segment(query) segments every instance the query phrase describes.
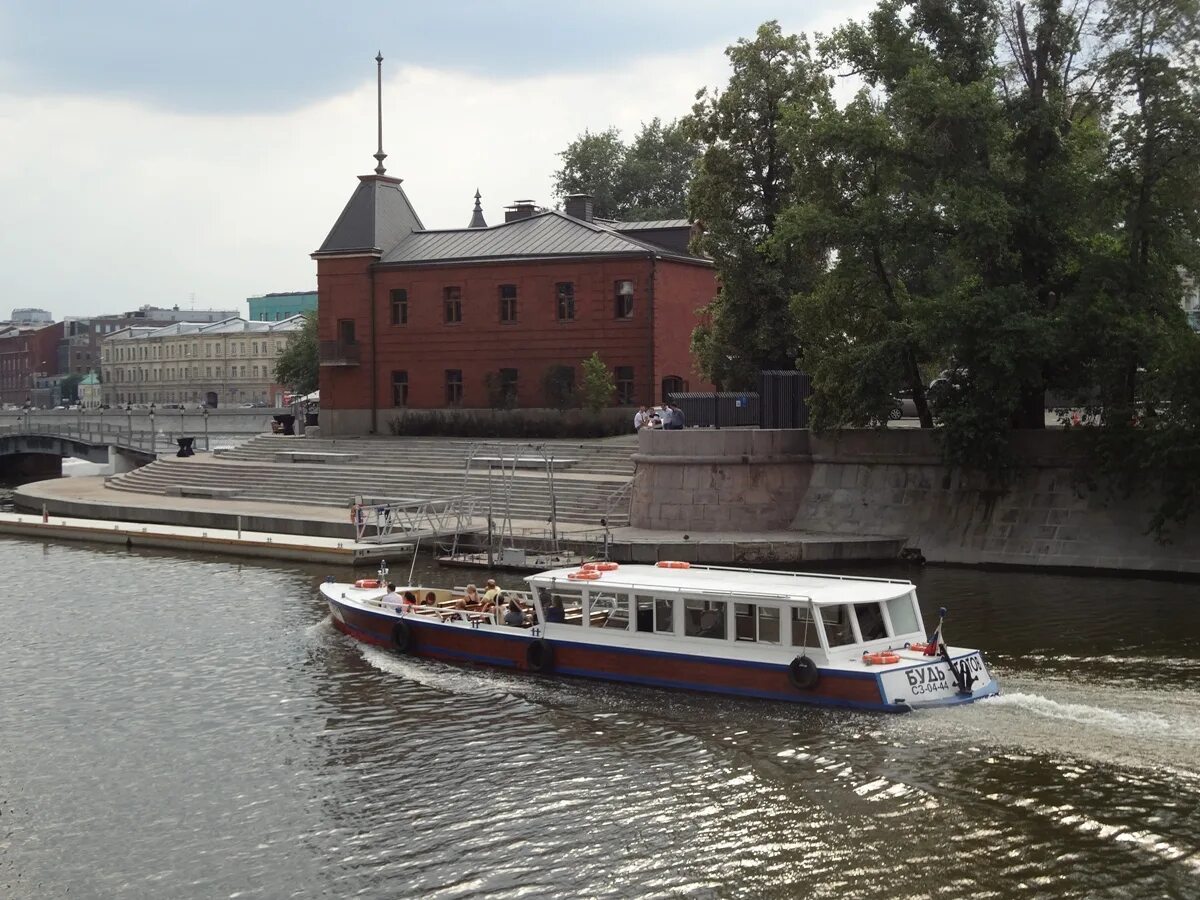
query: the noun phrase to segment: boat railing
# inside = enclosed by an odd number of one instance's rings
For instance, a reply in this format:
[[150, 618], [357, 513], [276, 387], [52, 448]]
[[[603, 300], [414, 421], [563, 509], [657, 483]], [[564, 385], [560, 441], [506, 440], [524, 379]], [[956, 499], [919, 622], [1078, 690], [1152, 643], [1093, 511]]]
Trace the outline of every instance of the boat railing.
[[693, 570], [736, 573], [741, 574], [760, 574], [798, 578], [817, 578], [841, 581], [886, 583], [913, 586], [911, 581], [904, 579], [881, 578], [827, 573], [797, 572], [778, 570], [744, 569], [736, 567], [693, 564], [689, 567]]

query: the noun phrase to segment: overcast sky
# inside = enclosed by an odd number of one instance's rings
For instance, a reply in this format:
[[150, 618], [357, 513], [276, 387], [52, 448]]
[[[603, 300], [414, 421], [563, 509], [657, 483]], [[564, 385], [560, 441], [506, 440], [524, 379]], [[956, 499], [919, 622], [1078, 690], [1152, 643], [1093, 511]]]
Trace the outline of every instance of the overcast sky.
[[316, 289], [315, 264], [307, 255], [319, 246], [357, 182], [375, 166], [375, 52], [384, 54], [384, 147], [389, 175], [399, 176], [427, 228], [466, 226], [478, 186], [488, 222], [502, 221], [504, 205], [525, 197], [549, 205], [558, 152], [580, 132], [618, 126], [628, 135], [655, 116], [669, 121], [689, 111], [697, 88], [723, 85], [728, 76], [724, 48], [774, 16], [789, 30], [823, 31], [870, 6], [861, 0], [794, 4], [795, 13], [761, 0], [604, 0], [474, 0], [336, 4], [311, 0], [74, 0], [0, 0], [0, 207], [6, 213], [0, 249], [0, 319], [16, 307], [43, 307], [57, 317], [121, 312], [146, 304], [246, 309], [245, 298], [266, 292]]

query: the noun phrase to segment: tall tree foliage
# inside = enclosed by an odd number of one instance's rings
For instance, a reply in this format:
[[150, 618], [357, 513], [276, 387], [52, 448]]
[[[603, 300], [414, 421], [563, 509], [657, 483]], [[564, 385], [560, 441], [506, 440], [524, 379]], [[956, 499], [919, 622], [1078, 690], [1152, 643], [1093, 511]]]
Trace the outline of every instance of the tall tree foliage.
[[832, 109], [831, 80], [813, 60], [810, 45], [804, 37], [784, 35], [776, 21], [762, 25], [753, 40], [742, 40], [725, 50], [733, 71], [725, 90], [701, 90], [689, 121], [704, 149], [689, 195], [689, 209], [701, 230], [695, 248], [713, 259], [720, 274], [720, 292], [705, 311], [705, 321], [693, 334], [693, 348], [704, 374], [727, 389], [751, 386], [759, 369], [793, 368], [799, 349], [799, 334], [788, 304], [793, 293], [808, 290], [825, 264], [821, 246], [785, 247], [786, 252], [774, 252], [771, 243], [780, 214], [796, 200], [796, 184], [804, 182], [809, 164], [800, 142], [787, 142], [788, 129], [801, 131]]
[[594, 213], [598, 217], [623, 221], [638, 221], [684, 218], [686, 195], [698, 151], [697, 145], [682, 121], [664, 125], [657, 117], [641, 127], [631, 143], [626, 144], [615, 127], [596, 133], [586, 132], [575, 139], [560, 155], [564, 165], [555, 174], [555, 194], [559, 199], [578, 192], [593, 195]]
[[274, 368], [274, 378], [278, 383], [286, 386], [296, 393], [307, 394], [317, 390], [319, 386], [319, 350], [317, 330], [317, 320], [315, 314], [306, 314], [304, 324], [299, 332], [293, 337], [279, 357]]

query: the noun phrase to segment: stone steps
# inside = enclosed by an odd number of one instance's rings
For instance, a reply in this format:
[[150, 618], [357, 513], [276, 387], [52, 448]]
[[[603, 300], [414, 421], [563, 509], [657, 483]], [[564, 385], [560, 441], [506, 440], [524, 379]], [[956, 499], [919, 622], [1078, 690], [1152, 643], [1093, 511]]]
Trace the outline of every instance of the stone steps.
[[[365, 467], [394, 466], [464, 469], [472, 449], [481, 446], [479, 441], [445, 438], [366, 439], [312, 439], [273, 435], [261, 435], [238, 447], [217, 451], [216, 455], [223, 459], [249, 461], [274, 462], [279, 452], [351, 453], [355, 458], [352, 465]], [[631, 456], [637, 446], [630, 438], [616, 438], [608, 441], [588, 443], [566, 442], [537, 442], [538, 446], [558, 459], [575, 460], [568, 466], [555, 467], [558, 472], [631, 477], [634, 471]], [[508, 449], [528, 446], [528, 442], [499, 441], [492, 444], [502, 452], [513, 452]], [[484, 453], [496, 452], [489, 447]]]
[[[141, 468], [109, 478], [108, 485], [112, 489], [142, 493], [165, 494], [199, 490], [233, 491], [236, 499], [347, 507], [355, 496], [374, 498], [450, 499], [465, 494], [483, 499], [488, 495], [488, 476], [482, 472], [465, 481], [462, 473], [415, 468], [400, 472], [360, 467], [220, 461], [201, 458], [176, 459], [167, 457]], [[607, 478], [587, 479], [576, 477], [555, 479], [555, 502], [558, 518], [565, 522], [595, 522], [607, 514], [614, 526], [628, 523], [627, 500], [610, 509], [610, 498], [626, 481]], [[517, 475], [508, 494], [508, 509], [514, 518], [545, 519], [550, 512], [549, 486], [541, 474]], [[505, 505], [504, 494], [493, 477], [493, 509], [500, 513]]]

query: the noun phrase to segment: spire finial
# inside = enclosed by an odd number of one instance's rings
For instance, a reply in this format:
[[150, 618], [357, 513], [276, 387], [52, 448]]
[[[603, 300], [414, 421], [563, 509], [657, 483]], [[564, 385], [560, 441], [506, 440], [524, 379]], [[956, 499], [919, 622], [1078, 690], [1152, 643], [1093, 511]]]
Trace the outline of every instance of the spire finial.
[[381, 70], [383, 58], [379, 50], [375, 59], [377, 63], [377, 111], [378, 133], [378, 149], [374, 156], [378, 164], [375, 170], [376, 174], [382, 176], [386, 171], [383, 162], [387, 155], [382, 149], [382, 89]]
[[468, 228], [487, 228], [481, 205], [481, 194], [477, 187], [474, 197], [475, 201], [472, 217]]

